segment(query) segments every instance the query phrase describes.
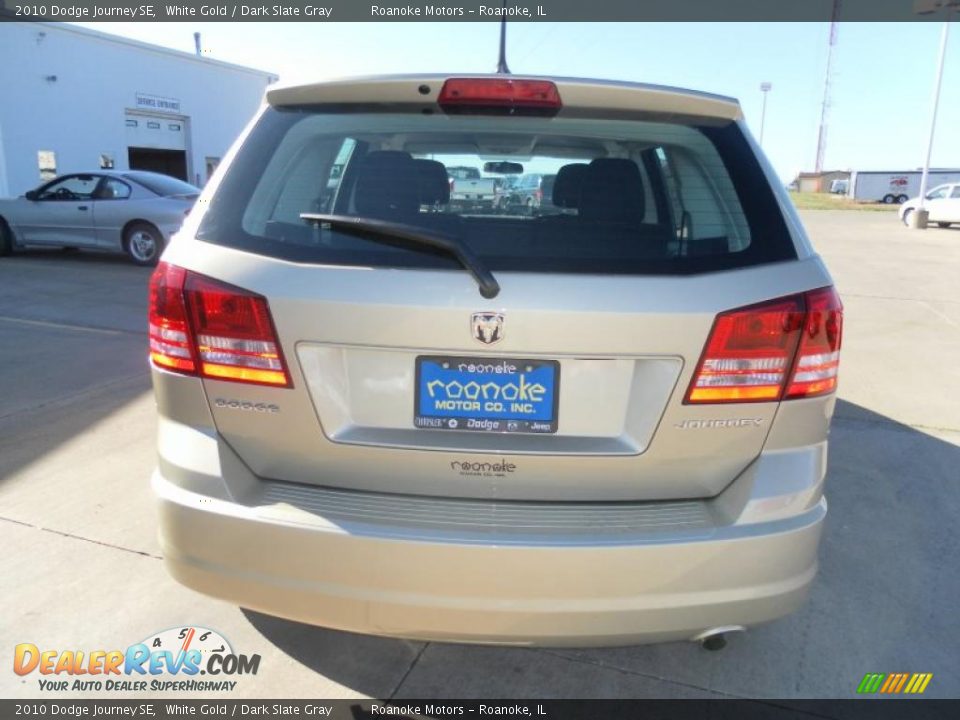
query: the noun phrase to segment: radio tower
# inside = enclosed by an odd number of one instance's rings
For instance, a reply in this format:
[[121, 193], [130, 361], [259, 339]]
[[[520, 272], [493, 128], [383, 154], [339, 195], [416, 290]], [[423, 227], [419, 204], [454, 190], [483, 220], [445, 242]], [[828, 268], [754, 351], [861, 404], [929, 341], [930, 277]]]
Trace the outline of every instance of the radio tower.
[[833, 53], [837, 41], [838, 29], [838, 22], [842, 0], [834, 0], [832, 11], [824, 89], [821, 111], [815, 166], [815, 172], [822, 172], [826, 148], [827, 118], [830, 105], [830, 96]]

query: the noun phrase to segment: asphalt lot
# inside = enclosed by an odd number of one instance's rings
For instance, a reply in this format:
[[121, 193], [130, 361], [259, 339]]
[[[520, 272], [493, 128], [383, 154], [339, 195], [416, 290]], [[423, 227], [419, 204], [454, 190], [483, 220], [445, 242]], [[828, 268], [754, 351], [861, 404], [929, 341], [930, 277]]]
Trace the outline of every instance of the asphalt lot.
[[732, 638], [724, 652], [709, 653], [690, 643], [602, 650], [538, 650], [429, 644], [359, 636], [295, 624], [244, 611], [186, 590], [167, 577], [160, 560], [148, 479], [154, 463], [155, 418], [145, 358], [145, 287], [149, 273], [118, 257], [38, 251], [0, 259], [0, 578], [0, 697], [39, 697], [36, 673], [23, 679], [10, 671], [13, 646], [24, 641], [56, 649], [124, 648], [163, 629], [191, 624], [217, 628], [238, 651], [262, 655], [259, 675], [241, 680], [231, 697], [725, 697], [851, 697], [865, 672], [933, 672], [929, 697], [960, 697], [960, 624], [956, 615], [960, 593], [960, 541], [955, 529], [960, 505], [960, 229], [914, 232], [901, 227], [893, 214], [819, 210], [803, 214], [809, 231], [832, 271], [847, 309], [839, 404], [833, 428], [828, 485], [830, 509], [818, 580], [806, 608], [789, 618]]

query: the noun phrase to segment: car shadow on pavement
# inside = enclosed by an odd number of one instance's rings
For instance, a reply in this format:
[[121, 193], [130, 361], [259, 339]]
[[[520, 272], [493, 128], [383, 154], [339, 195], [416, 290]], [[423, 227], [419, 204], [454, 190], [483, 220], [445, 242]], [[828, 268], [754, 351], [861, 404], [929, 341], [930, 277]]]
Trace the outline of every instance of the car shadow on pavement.
[[244, 610], [247, 619], [264, 638], [295, 660], [356, 692], [383, 698], [384, 676], [394, 676], [396, 697], [710, 697], [718, 693], [754, 697], [851, 697], [866, 672], [933, 672], [935, 677], [925, 694], [936, 698], [960, 695], [960, 662], [955, 607], [960, 588], [956, 522], [960, 514], [960, 446], [850, 403], [839, 400], [832, 430], [827, 485], [828, 521], [820, 551], [820, 571], [806, 606], [791, 616], [733, 637], [722, 652], [706, 652], [691, 642], [603, 649], [528, 649], [413, 642], [365, 636], [303, 625]]
[[25, 249], [17, 249], [11, 257], [17, 259], [34, 259], [48, 262], [56, 260], [67, 260], [71, 262], [84, 264], [93, 263], [99, 264], [103, 263], [134, 267], [131, 261], [125, 254], [94, 249], [56, 248], [48, 248], [32, 247]]
[[98, 253], [63, 253], [58, 251], [42, 250], [21, 252], [0, 261], [0, 363], [5, 370], [0, 377], [0, 482], [10, 478], [26, 467], [46, 459], [52, 462], [55, 451], [66, 443], [85, 438], [103, 421], [108, 420], [149, 391], [150, 379], [147, 362], [146, 313], [148, 270], [130, 265], [124, 258]]

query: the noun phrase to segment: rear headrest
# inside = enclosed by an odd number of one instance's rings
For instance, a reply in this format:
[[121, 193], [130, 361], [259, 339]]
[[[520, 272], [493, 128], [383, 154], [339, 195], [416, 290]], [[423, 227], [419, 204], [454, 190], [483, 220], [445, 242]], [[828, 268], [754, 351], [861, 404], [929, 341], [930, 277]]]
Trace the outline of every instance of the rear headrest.
[[638, 166], [632, 160], [620, 158], [599, 158], [592, 161], [585, 172], [580, 196], [579, 217], [594, 220], [618, 222], [642, 222], [645, 214], [645, 197], [642, 179]]
[[417, 166], [409, 153], [398, 151], [372, 151], [364, 159], [359, 171], [355, 190], [354, 203], [359, 214], [377, 217], [387, 217], [413, 214], [419, 210], [418, 175]]
[[419, 159], [414, 160], [417, 169], [418, 179], [418, 190], [419, 202], [424, 205], [447, 204], [450, 198], [450, 184], [446, 169], [443, 163], [437, 160]]
[[554, 206], [565, 208], [578, 208], [584, 178], [588, 169], [588, 165], [584, 163], [573, 163], [562, 166], [556, 175], [552, 195], [552, 202]]

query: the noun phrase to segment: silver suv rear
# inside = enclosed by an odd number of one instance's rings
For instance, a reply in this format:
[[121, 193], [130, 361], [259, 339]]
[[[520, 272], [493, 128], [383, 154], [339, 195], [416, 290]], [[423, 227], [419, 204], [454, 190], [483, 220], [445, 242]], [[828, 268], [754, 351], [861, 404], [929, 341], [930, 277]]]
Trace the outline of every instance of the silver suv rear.
[[[150, 354], [159, 414], [159, 465], [154, 477], [164, 554], [171, 575], [189, 587], [265, 613], [351, 631], [434, 640], [551, 645], [599, 645], [704, 637], [778, 618], [800, 606], [814, 577], [826, 503], [822, 495], [829, 421], [833, 412], [842, 319], [841, 303], [778, 181], [747, 132], [736, 100], [670, 88], [584, 80], [419, 76], [353, 80], [274, 90], [166, 252], [151, 281]], [[474, 213], [450, 206], [448, 167], [481, 167], [487, 177], [524, 173], [556, 175], [550, 199], [536, 216], [508, 206]]]

